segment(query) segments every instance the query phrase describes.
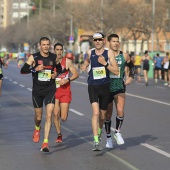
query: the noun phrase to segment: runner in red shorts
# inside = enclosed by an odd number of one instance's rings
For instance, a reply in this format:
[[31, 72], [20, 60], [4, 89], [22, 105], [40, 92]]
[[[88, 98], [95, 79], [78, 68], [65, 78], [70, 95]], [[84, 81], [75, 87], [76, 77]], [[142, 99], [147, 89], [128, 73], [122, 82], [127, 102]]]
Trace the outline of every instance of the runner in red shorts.
[[[56, 140], [57, 143], [61, 143], [62, 142], [62, 138], [60, 122], [60, 117], [63, 122], [64, 122], [67, 120], [70, 102], [71, 102], [72, 98], [71, 92], [70, 81], [72, 81], [78, 78], [79, 75], [77, 69], [74, 67], [73, 62], [73, 57], [72, 53], [67, 53], [63, 58], [63, 45], [59, 43], [58, 43], [54, 45], [54, 48], [56, 55], [57, 53], [57, 58], [61, 65], [62, 69], [56, 79], [56, 89], [55, 98], [54, 117], [54, 122], [58, 136]], [[71, 72], [71, 76], [70, 78], [70, 74]]]

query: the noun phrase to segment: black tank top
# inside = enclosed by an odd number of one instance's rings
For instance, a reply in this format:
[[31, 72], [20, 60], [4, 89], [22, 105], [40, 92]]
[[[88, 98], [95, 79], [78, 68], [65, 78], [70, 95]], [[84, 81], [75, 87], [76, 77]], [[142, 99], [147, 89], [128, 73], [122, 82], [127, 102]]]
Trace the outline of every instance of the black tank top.
[[148, 66], [149, 65], [149, 61], [145, 55], [145, 59], [143, 60], [143, 64], [144, 66]]
[[[51, 90], [54, 90], [54, 92], [56, 88], [55, 87], [55, 79], [51, 79], [51, 77], [48, 81], [46, 80], [42, 80], [42, 75], [43, 73], [39, 71], [35, 73], [32, 73], [33, 83], [33, 92], [36, 93], [40, 93], [45, 91], [51, 88]], [[36, 67], [41, 64], [45, 65], [44, 66], [44, 70], [45, 70], [50, 73], [52, 74], [56, 65], [56, 57], [58, 57], [54, 54], [50, 52], [49, 51], [49, 56], [47, 57], [43, 57], [40, 53], [40, 52], [34, 54], [33, 55], [35, 62], [35, 67]], [[40, 79], [41, 76], [41, 81]], [[46, 74], [45, 72], [44, 74]]]
[[[88, 85], [100, 85], [109, 84], [110, 80], [109, 74], [109, 70], [104, 67], [103, 65], [98, 62], [98, 58], [99, 56], [95, 54], [95, 49], [92, 49], [91, 52], [90, 60], [90, 64], [89, 68], [90, 66], [88, 81]], [[105, 49], [103, 53], [102, 54], [102, 55], [105, 59], [106, 63], [108, 60], [108, 49]], [[103, 72], [105, 76], [104, 75], [101, 79], [97, 74], [96, 77], [98, 78], [95, 78], [95, 72], [99, 72], [99, 76], [101, 72]], [[94, 70], [97, 68], [99, 70]], [[102, 77], [102, 74], [101, 75]]]

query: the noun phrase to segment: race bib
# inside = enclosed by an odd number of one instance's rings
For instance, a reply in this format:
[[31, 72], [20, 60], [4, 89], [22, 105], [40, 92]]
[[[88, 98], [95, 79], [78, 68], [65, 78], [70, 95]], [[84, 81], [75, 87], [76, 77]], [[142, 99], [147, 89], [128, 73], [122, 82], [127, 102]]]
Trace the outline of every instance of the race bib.
[[2, 74], [2, 68], [0, 68], [0, 74]]
[[99, 79], [106, 78], [106, 71], [105, 67], [97, 67], [93, 68], [93, 79], [95, 80]]
[[61, 87], [60, 86], [59, 82], [61, 79], [62, 78], [57, 78], [55, 79], [56, 87], [57, 88]]
[[19, 60], [18, 64], [19, 63], [21, 66], [24, 62], [24, 60]]
[[116, 75], [111, 72], [110, 73], [110, 78], [120, 78], [120, 71], [120, 67], [118, 67], [119, 71], [119, 74], [117, 75]]
[[51, 70], [43, 70], [39, 72], [38, 75], [38, 80], [41, 81], [50, 81], [51, 77]]

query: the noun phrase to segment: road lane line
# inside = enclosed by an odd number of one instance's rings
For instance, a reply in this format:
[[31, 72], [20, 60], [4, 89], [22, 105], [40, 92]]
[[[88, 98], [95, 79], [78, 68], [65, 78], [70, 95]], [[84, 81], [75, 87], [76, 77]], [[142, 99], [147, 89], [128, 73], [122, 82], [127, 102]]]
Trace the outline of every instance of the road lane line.
[[84, 79], [87, 77], [81, 76], [78, 77]]
[[141, 145], [146, 147], [161, 154], [169, 158], [170, 158], [170, 154], [166, 152], [152, 146], [146, 143], [141, 143]]
[[162, 104], [170, 106], [170, 103], [168, 103], [156, 100], [144, 97], [136, 95], [130, 94], [131, 93], [126, 93], [126, 95], [133, 97], [134, 97], [146, 100], [151, 101], [153, 102]]
[[87, 85], [89, 84], [85, 83], [73, 80], [75, 81], [72, 82], [79, 84]]
[[18, 86], [22, 87], [26, 87], [24, 85], [21, 84]]
[[[157, 103], [158, 103], [170, 106], [170, 103], [168, 103], [156, 100], [144, 97], [136, 95], [130, 94], [131, 93], [126, 93], [127, 96], [135, 97], [138, 98], [150, 101]], [[87, 83], [80, 82], [76, 81], [73, 81], [73, 83], [84, 84], [82, 85], [87, 85]]]
[[27, 90], [32, 91], [32, 89], [31, 88], [27, 88]]
[[13, 82], [14, 84], [18, 84], [18, 82], [14, 81]]
[[165, 87], [155, 86], [156, 88], [167, 89]]
[[84, 116], [85, 115], [73, 109], [69, 109], [70, 111], [80, 116]]
[[[140, 143], [140, 145], [152, 150], [158, 153], [170, 158], [170, 154], [164, 151], [152, 146], [153, 145], [150, 145], [146, 143]], [[111, 131], [115, 131], [115, 129], [111, 127]]]

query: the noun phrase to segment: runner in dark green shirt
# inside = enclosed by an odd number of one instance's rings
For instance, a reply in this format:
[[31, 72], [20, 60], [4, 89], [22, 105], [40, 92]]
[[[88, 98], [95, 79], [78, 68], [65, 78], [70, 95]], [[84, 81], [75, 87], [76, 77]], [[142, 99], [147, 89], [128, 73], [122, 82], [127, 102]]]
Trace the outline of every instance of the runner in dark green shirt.
[[[115, 59], [116, 59], [118, 66], [119, 70], [119, 74], [117, 75], [110, 73], [110, 99], [108, 107], [106, 116], [105, 127], [107, 135], [107, 140], [106, 147], [108, 148], [112, 148], [113, 146], [110, 132], [111, 126], [111, 119], [113, 108], [113, 100], [114, 100], [116, 107], [117, 114], [116, 119], [116, 129], [114, 134], [114, 138], [116, 139], [118, 145], [120, 145], [124, 144], [124, 141], [121, 134], [120, 135], [120, 131], [123, 121], [124, 117], [124, 113], [125, 97], [126, 85], [131, 83], [134, 76], [134, 66], [131, 60], [130, 61], [130, 57], [127, 53], [123, 53], [123, 52], [119, 50], [120, 43], [119, 42], [119, 36], [116, 34], [112, 34], [108, 36], [108, 40], [110, 48], [111, 49], [113, 50]], [[130, 71], [129, 76], [127, 77], [125, 77], [125, 64], [129, 67]]]

